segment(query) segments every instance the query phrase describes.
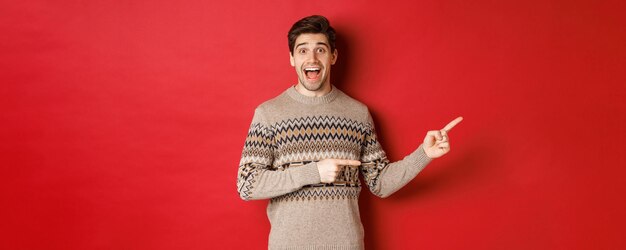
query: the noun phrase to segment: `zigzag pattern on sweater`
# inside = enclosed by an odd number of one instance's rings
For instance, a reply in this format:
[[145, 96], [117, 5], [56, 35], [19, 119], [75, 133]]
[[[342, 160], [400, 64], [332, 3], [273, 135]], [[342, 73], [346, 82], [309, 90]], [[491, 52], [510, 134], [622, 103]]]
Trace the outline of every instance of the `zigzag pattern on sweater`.
[[256, 164], [249, 163], [240, 166], [238, 171], [237, 186], [240, 194], [243, 199], [248, 200], [251, 194], [252, 190], [252, 185], [256, 182], [255, 178], [260, 169], [264, 168], [267, 166]]
[[274, 146], [272, 133], [270, 129], [262, 124], [258, 123], [253, 123], [250, 127], [247, 137], [244, 144], [244, 148], [242, 154], [240, 165], [247, 163], [258, 163], [268, 165], [272, 164]]
[[307, 116], [305, 117], [293, 118], [277, 122], [270, 127], [274, 136], [274, 141], [276, 149], [279, 154], [275, 161], [275, 165], [282, 165], [289, 162], [295, 162], [309, 160], [319, 160], [329, 158], [352, 159], [360, 159], [362, 148], [367, 142], [367, 136], [370, 134], [371, 128], [369, 124], [342, 117], [326, 116]]
[[255, 182], [255, 178], [260, 170], [269, 168], [273, 161], [273, 137], [271, 131], [265, 126], [259, 123], [253, 123], [250, 127], [244, 146], [238, 170], [237, 187], [242, 198], [247, 199], [249, 198], [252, 191], [252, 187]]
[[290, 119], [279, 122], [272, 126], [273, 130], [276, 134], [276, 143], [280, 145], [285, 143], [301, 141], [336, 140], [342, 140], [362, 143], [363, 137], [370, 129], [366, 124], [342, 117], [324, 116], [308, 116], [305, 117]]
[[309, 186], [293, 192], [277, 197], [271, 199], [270, 202], [300, 201], [330, 200], [343, 199], [358, 199], [360, 192], [361, 187], [350, 187], [334, 186], [312, 187]]

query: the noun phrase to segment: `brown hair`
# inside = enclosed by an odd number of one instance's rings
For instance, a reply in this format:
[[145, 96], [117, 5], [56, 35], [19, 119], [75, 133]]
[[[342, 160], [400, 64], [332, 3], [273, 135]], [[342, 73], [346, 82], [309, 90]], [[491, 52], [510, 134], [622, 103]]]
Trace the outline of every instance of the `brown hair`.
[[295, 23], [293, 25], [289, 31], [288, 36], [289, 49], [292, 54], [294, 49], [296, 39], [299, 35], [308, 33], [315, 34], [319, 33], [323, 34], [327, 37], [329, 44], [331, 52], [335, 51], [335, 44], [336, 36], [335, 31], [330, 25], [329, 21], [323, 16], [317, 15], [313, 15], [301, 19]]

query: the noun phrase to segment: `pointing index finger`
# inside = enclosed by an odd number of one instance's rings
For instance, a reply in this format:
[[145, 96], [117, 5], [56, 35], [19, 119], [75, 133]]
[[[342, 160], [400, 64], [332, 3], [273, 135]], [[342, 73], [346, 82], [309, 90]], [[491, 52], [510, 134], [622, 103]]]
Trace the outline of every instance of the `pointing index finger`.
[[452, 121], [445, 126], [442, 130], [445, 130], [443, 131], [448, 132], [455, 126], [463, 120], [463, 117], [458, 117]]
[[346, 165], [353, 166], [357, 166], [361, 165], [361, 163], [360, 161], [352, 160], [338, 160], [337, 159], [336, 164], [346, 166]]

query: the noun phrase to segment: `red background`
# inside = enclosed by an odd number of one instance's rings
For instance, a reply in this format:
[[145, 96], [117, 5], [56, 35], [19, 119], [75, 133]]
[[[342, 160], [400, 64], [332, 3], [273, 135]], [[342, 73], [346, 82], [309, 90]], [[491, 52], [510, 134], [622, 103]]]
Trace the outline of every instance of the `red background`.
[[311, 14], [325, 14], [339, 33], [339, 62], [333, 70], [332, 83], [370, 107], [385, 148], [392, 161], [400, 159], [418, 146], [427, 130], [438, 129], [460, 114], [466, 119], [451, 132], [452, 152], [432, 163], [404, 189], [384, 200], [364, 190], [360, 199], [367, 249], [625, 249], [626, 159], [624, 155], [625, 127], [626, 6], [624, 1], [399, 1], [393, 4], [334, 1], [296, 1], [289, 3], [242, 1], [3, 1], [0, 8], [0, 63], [1, 249], [266, 249], [269, 226], [265, 212], [266, 201], [241, 202], [236, 191], [236, 172], [243, 143], [255, 107], [297, 81], [289, 62], [286, 33], [294, 21]]

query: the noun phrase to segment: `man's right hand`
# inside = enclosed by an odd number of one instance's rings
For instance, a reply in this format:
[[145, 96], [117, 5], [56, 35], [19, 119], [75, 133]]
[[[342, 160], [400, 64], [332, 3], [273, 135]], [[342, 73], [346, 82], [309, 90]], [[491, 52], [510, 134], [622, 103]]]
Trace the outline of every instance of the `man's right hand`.
[[337, 178], [340, 171], [343, 166], [357, 166], [362, 165], [360, 161], [353, 160], [335, 159], [326, 159], [321, 161], [317, 162], [317, 165], [321, 180], [322, 183], [330, 183], [334, 182]]

